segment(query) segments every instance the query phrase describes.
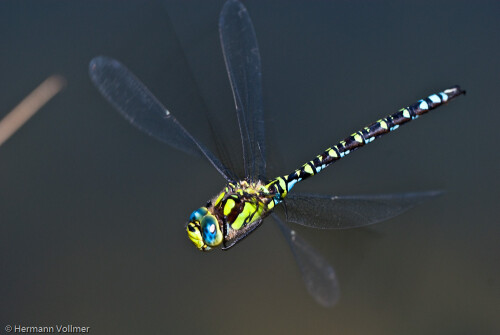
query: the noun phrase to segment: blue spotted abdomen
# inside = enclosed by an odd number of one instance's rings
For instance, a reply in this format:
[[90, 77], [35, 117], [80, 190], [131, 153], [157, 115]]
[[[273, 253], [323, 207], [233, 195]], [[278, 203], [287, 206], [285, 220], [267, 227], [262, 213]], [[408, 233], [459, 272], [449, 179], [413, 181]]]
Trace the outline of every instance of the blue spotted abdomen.
[[352, 151], [369, 143], [375, 139], [396, 129], [400, 126], [450, 101], [456, 97], [466, 93], [459, 86], [455, 86], [437, 94], [433, 94], [405, 108], [401, 109], [397, 112], [375, 122], [352, 134], [334, 146], [329, 148], [312, 160], [303, 165], [290, 174], [272, 180], [267, 186], [276, 190], [277, 194], [275, 200], [276, 203], [286, 196], [289, 191], [296, 183], [318, 173], [329, 165], [345, 156]]

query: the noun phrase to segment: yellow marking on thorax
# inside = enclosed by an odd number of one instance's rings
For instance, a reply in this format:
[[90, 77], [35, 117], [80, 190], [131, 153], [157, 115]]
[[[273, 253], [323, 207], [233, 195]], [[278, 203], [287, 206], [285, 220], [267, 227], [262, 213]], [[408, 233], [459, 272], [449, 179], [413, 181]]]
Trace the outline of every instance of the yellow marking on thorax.
[[254, 203], [246, 202], [242, 211], [231, 225], [232, 228], [236, 230], [240, 229], [244, 223], [248, 222], [250, 220], [248, 220], [252, 213], [256, 211], [257, 207]]
[[214, 204], [214, 206], [217, 206], [221, 201], [225, 195], [227, 191], [227, 187], [226, 189], [226, 192], [221, 192], [221, 193], [217, 198]]
[[224, 211], [223, 212], [225, 216], [229, 215], [232, 209], [236, 204], [234, 200], [230, 198], [229, 199], [228, 198], [224, 207]]
[[256, 189], [252, 188], [249, 188], [245, 191], [249, 194], [258, 194], [258, 191]]

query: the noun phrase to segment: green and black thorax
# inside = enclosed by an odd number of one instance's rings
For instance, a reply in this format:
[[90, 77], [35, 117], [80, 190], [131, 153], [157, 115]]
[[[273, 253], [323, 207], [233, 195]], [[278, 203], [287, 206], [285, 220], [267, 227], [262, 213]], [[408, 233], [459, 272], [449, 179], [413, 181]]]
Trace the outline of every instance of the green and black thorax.
[[217, 195], [207, 203], [206, 207], [202, 207], [194, 212], [191, 216], [187, 228], [189, 237], [198, 248], [204, 251], [207, 251], [214, 247], [221, 245], [223, 249], [229, 248], [245, 237], [262, 223], [263, 219], [269, 214], [281, 196], [274, 187], [269, 187], [263, 181], [251, 182], [244, 180], [234, 183], [228, 183], [226, 187]]

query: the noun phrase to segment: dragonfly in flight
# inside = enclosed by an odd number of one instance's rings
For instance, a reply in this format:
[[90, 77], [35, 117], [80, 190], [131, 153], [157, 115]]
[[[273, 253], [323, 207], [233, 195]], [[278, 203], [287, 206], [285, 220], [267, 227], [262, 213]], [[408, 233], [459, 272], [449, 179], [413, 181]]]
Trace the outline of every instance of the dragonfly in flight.
[[224, 5], [219, 18], [219, 32], [226, 67], [233, 93], [243, 154], [244, 176], [240, 176], [229, 168], [229, 164], [215, 155], [189, 132], [181, 124], [124, 65], [113, 59], [102, 56], [96, 57], [90, 62], [89, 71], [91, 79], [104, 97], [130, 122], [138, 128], [159, 140], [179, 150], [208, 160], [226, 180], [226, 186], [203, 206], [192, 212], [186, 225], [187, 236], [200, 251], [208, 251], [218, 247], [227, 250], [246, 237], [263, 223], [267, 217], [272, 217], [279, 226], [293, 252], [308, 290], [315, 300], [323, 306], [333, 306], [338, 300], [340, 291], [334, 271], [327, 261], [304, 240], [285, 224], [275, 210], [279, 206], [285, 206], [285, 220], [309, 227], [324, 229], [341, 229], [361, 227], [389, 219], [404, 212], [422, 201], [437, 195], [437, 191], [354, 196], [342, 196], [293, 193], [292, 189], [296, 184], [318, 173], [355, 150], [465, 93], [460, 87], [454, 86], [420, 100], [351, 134], [290, 173], [272, 178], [266, 177], [266, 149], [261, 79], [261, 61], [256, 37], [252, 22], [246, 9], [238, 0], [229, 0]]

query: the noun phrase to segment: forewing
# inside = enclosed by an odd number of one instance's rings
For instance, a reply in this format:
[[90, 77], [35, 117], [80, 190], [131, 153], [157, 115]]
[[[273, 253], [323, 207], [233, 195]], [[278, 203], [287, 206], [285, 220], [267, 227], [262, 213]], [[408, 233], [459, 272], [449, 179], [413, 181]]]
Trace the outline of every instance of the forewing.
[[272, 215], [286, 239], [291, 249], [300, 270], [303, 280], [310, 295], [321, 305], [325, 307], [330, 307], [336, 304], [340, 297], [340, 291], [337, 278], [333, 269], [327, 261], [310, 245], [295, 232], [288, 227], [276, 214]]
[[89, 73], [92, 81], [102, 94], [128, 121], [141, 130], [159, 140], [179, 150], [192, 155], [205, 157], [228, 181], [233, 181], [231, 172], [205, 147], [194, 138], [177, 120], [129, 70], [118, 61], [102, 56], [92, 59], [89, 65]]
[[365, 195], [347, 196], [333, 196], [313, 194], [289, 194], [285, 200], [285, 209], [287, 220], [299, 224], [310, 227], [324, 229], [344, 229], [362, 227], [389, 219], [403, 213], [411, 208], [424, 201], [435, 197], [443, 193], [439, 191], [428, 191], [426, 192], [421, 192], [394, 194]]
[[256, 37], [252, 22], [246, 9], [239, 1], [230, 0], [225, 3], [220, 15], [219, 28], [221, 43], [227, 70], [231, 85], [235, 102], [243, 148], [245, 171], [246, 176], [255, 181], [265, 175], [265, 154], [263, 110], [262, 102], [261, 67], [260, 56]]

